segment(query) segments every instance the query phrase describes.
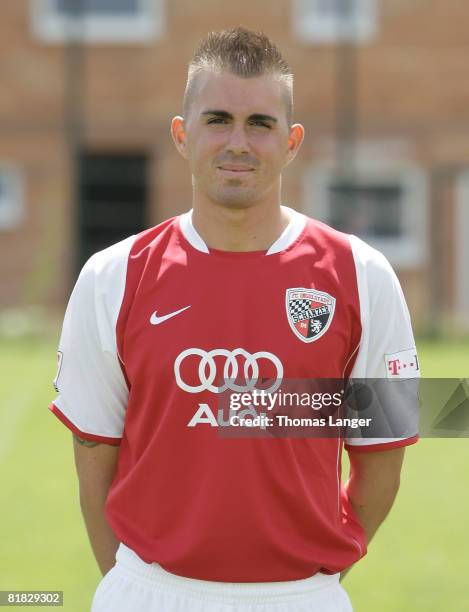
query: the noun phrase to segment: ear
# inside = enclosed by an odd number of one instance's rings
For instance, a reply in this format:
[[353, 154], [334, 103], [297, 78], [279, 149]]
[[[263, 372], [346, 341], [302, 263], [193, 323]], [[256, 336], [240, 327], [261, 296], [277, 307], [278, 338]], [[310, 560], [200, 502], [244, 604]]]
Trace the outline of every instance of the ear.
[[184, 118], [180, 116], [177, 116], [172, 119], [171, 126], [171, 134], [176, 147], [180, 154], [187, 160], [187, 154], [186, 150], [187, 146], [187, 141], [185, 127], [184, 122]]
[[299, 124], [293, 124], [290, 129], [290, 132], [288, 140], [288, 147], [287, 164], [291, 162], [295, 157], [303, 141], [304, 137], [304, 129], [303, 125]]

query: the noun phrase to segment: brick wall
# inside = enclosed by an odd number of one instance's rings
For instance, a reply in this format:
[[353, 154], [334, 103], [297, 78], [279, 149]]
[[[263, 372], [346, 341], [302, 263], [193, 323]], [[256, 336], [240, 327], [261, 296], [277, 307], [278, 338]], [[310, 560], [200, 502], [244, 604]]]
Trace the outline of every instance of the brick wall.
[[[208, 31], [240, 24], [267, 32], [279, 45], [295, 71], [295, 117], [307, 127], [307, 141], [297, 160], [285, 173], [284, 200], [293, 206], [302, 207], [302, 174], [314, 160], [321, 160], [335, 138], [337, 103], [337, 49], [332, 46], [316, 46], [299, 42], [292, 33], [290, 0], [240, 0], [231, 4], [210, 0], [166, 0], [166, 28], [162, 39], [146, 45], [86, 46], [82, 51], [82, 98], [74, 101], [81, 109], [84, 123], [81, 139], [84, 147], [120, 151], [143, 149], [152, 154], [151, 222], [156, 223], [189, 207], [191, 197], [190, 180], [184, 161], [177, 156], [169, 135], [170, 117], [180, 112], [187, 63], [195, 45]], [[70, 289], [77, 238], [67, 128], [67, 87], [70, 83], [71, 53], [62, 45], [46, 44], [34, 37], [30, 25], [29, 2], [3, 0], [0, 9], [0, 161], [14, 161], [24, 174], [27, 216], [23, 225], [14, 231], [0, 232], [0, 306], [34, 303], [62, 306]], [[469, 47], [469, 4], [463, 0], [383, 0], [380, 5], [378, 38], [357, 51], [358, 139], [365, 142], [396, 140], [404, 143], [405, 155], [430, 173], [439, 168], [469, 165], [469, 83], [466, 66]], [[432, 299], [431, 264], [401, 275], [412, 311], [423, 321]], [[449, 268], [447, 284], [451, 293], [454, 283]], [[448, 206], [446, 195], [440, 207]]]

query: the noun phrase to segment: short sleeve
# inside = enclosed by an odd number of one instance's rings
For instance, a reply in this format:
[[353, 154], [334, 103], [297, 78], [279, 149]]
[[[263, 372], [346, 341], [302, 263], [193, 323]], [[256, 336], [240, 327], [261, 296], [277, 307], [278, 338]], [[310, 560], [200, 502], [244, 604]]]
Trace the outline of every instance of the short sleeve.
[[58, 371], [53, 385], [59, 394], [49, 407], [56, 416], [73, 432], [83, 438], [118, 445], [123, 433], [125, 413], [128, 399], [128, 389], [117, 351], [116, 324], [124, 292], [128, 256], [132, 242], [132, 237], [92, 256], [84, 266], [73, 290], [65, 314], [58, 350]]
[[374, 385], [386, 399], [387, 421], [405, 425], [405, 435], [397, 437], [385, 435], [381, 429], [379, 437], [351, 437], [345, 439], [345, 448], [350, 451], [372, 451], [389, 449], [414, 444], [418, 439], [418, 414], [419, 410], [418, 381], [420, 374], [420, 367], [413, 334], [410, 316], [398, 278], [386, 258], [379, 252], [355, 236], [351, 236], [350, 240], [356, 268], [362, 330], [362, 334], [357, 357], [351, 375], [352, 380], [366, 380], [368, 384]]

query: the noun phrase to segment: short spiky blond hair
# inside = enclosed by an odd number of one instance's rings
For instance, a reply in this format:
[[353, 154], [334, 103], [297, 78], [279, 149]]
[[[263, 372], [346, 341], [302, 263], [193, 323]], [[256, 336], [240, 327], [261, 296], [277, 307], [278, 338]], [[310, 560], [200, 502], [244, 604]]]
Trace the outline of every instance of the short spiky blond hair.
[[284, 84], [288, 123], [291, 123], [293, 111], [293, 74], [288, 64], [275, 44], [263, 32], [255, 32], [242, 27], [210, 33], [198, 46], [188, 68], [188, 75], [183, 104], [183, 112], [186, 117], [194, 89], [194, 85], [198, 74], [205, 71], [226, 71], [244, 78], [254, 77], [269, 74], [276, 77]]

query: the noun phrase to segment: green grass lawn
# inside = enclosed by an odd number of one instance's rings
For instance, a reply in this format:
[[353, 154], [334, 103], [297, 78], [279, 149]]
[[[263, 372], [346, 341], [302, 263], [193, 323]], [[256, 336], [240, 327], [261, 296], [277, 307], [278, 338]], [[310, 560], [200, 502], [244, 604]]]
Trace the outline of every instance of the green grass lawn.
[[[1, 387], [0, 436], [0, 506], [1, 510], [0, 555], [0, 590], [43, 589], [64, 591], [64, 611], [83, 612], [88, 611], [93, 592], [100, 576], [88, 544], [79, 508], [70, 432], [45, 408], [54, 395], [51, 383], [55, 373], [55, 347], [51, 342], [2, 340], [0, 344]], [[467, 587], [469, 572], [469, 539], [466, 526], [469, 515], [469, 443], [467, 439], [424, 439], [407, 450], [400, 494], [390, 516], [370, 545], [369, 553], [345, 579], [344, 584], [352, 599], [356, 612], [442, 612], [462, 612], [469, 609]], [[469, 342], [445, 343], [419, 342], [421, 368], [428, 377], [469, 377]]]

